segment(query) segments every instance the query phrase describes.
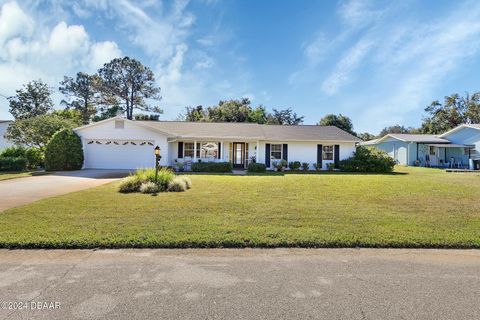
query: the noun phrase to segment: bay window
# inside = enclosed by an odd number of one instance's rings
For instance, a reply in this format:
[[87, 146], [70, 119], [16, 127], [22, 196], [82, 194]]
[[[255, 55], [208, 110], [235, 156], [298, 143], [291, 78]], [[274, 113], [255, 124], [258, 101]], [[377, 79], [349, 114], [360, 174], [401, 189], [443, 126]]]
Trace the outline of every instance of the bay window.
[[218, 147], [218, 143], [214, 142], [202, 142], [200, 145], [200, 158], [217, 158], [218, 156], [219, 149]]

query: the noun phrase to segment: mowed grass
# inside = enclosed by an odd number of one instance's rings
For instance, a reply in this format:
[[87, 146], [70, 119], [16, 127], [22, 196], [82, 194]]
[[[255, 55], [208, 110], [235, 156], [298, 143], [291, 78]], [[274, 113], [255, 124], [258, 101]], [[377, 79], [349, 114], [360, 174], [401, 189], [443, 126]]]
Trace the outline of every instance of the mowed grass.
[[84, 248], [89, 247], [387, 247], [437, 247], [480, 248], [480, 176], [476, 174], [453, 174], [434, 169], [398, 167], [398, 174], [386, 175], [362, 174], [291, 174], [280, 176], [191, 175], [193, 189], [180, 193], [161, 193], [157, 196], [138, 194], [121, 194], [117, 192], [118, 182], [37, 202], [0, 213], [0, 247]]

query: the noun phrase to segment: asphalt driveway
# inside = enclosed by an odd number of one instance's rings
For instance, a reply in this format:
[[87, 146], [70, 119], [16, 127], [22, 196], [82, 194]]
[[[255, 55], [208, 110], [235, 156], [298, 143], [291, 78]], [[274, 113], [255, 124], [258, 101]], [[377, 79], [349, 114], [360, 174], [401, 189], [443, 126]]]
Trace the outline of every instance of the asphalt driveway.
[[127, 249], [118, 250], [0, 250], [0, 302], [8, 302], [0, 306], [0, 319], [248, 319], [402, 319], [443, 320], [480, 319], [480, 250], [335, 249], [289, 249], [183, 250]]
[[6, 180], [0, 181], [0, 211], [10, 208], [30, 203], [45, 198], [93, 187], [101, 185], [115, 180], [128, 174], [128, 170], [117, 170], [88, 169], [68, 172], [57, 172], [45, 175]]

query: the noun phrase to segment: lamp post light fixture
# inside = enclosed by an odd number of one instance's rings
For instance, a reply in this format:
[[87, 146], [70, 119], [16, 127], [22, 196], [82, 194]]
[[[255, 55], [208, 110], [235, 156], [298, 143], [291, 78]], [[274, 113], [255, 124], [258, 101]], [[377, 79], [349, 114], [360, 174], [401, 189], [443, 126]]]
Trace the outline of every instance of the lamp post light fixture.
[[156, 160], [155, 169], [156, 167], [155, 176], [155, 182], [157, 183], [158, 176], [158, 172], [160, 164], [159, 163], [161, 159], [162, 158], [160, 154], [161, 150], [159, 146], [157, 145], [154, 150], [154, 152]]

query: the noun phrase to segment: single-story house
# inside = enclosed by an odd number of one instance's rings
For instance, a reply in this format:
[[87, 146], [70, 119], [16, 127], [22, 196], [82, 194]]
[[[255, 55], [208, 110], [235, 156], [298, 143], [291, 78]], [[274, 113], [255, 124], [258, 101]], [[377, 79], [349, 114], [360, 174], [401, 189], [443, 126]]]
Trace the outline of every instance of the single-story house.
[[373, 146], [386, 152], [400, 164], [414, 166], [416, 162], [421, 166], [447, 167], [452, 166], [465, 168], [469, 166], [469, 160], [472, 159], [476, 160], [480, 159], [480, 124], [463, 124], [441, 135], [421, 134], [388, 134], [380, 138], [360, 143], [362, 145]]
[[8, 127], [13, 121], [9, 120], [0, 120], [0, 150], [4, 149], [13, 145], [13, 143], [5, 138], [4, 136], [6, 132]]
[[231, 162], [234, 168], [245, 169], [251, 161], [266, 164], [268, 168], [273, 168], [274, 163], [283, 159], [288, 162], [297, 161], [309, 163], [311, 170], [314, 163], [321, 163], [324, 170], [329, 163], [335, 163], [352, 155], [361, 140], [347, 132], [333, 126], [299, 125], [263, 125], [251, 123], [217, 123], [166, 121], [148, 121], [128, 120], [121, 117], [116, 117], [73, 129], [81, 137], [84, 153], [84, 168], [129, 169], [155, 166], [154, 148], [158, 145], [161, 149], [161, 166], [173, 166], [178, 162], [222, 162], [226, 161]]

